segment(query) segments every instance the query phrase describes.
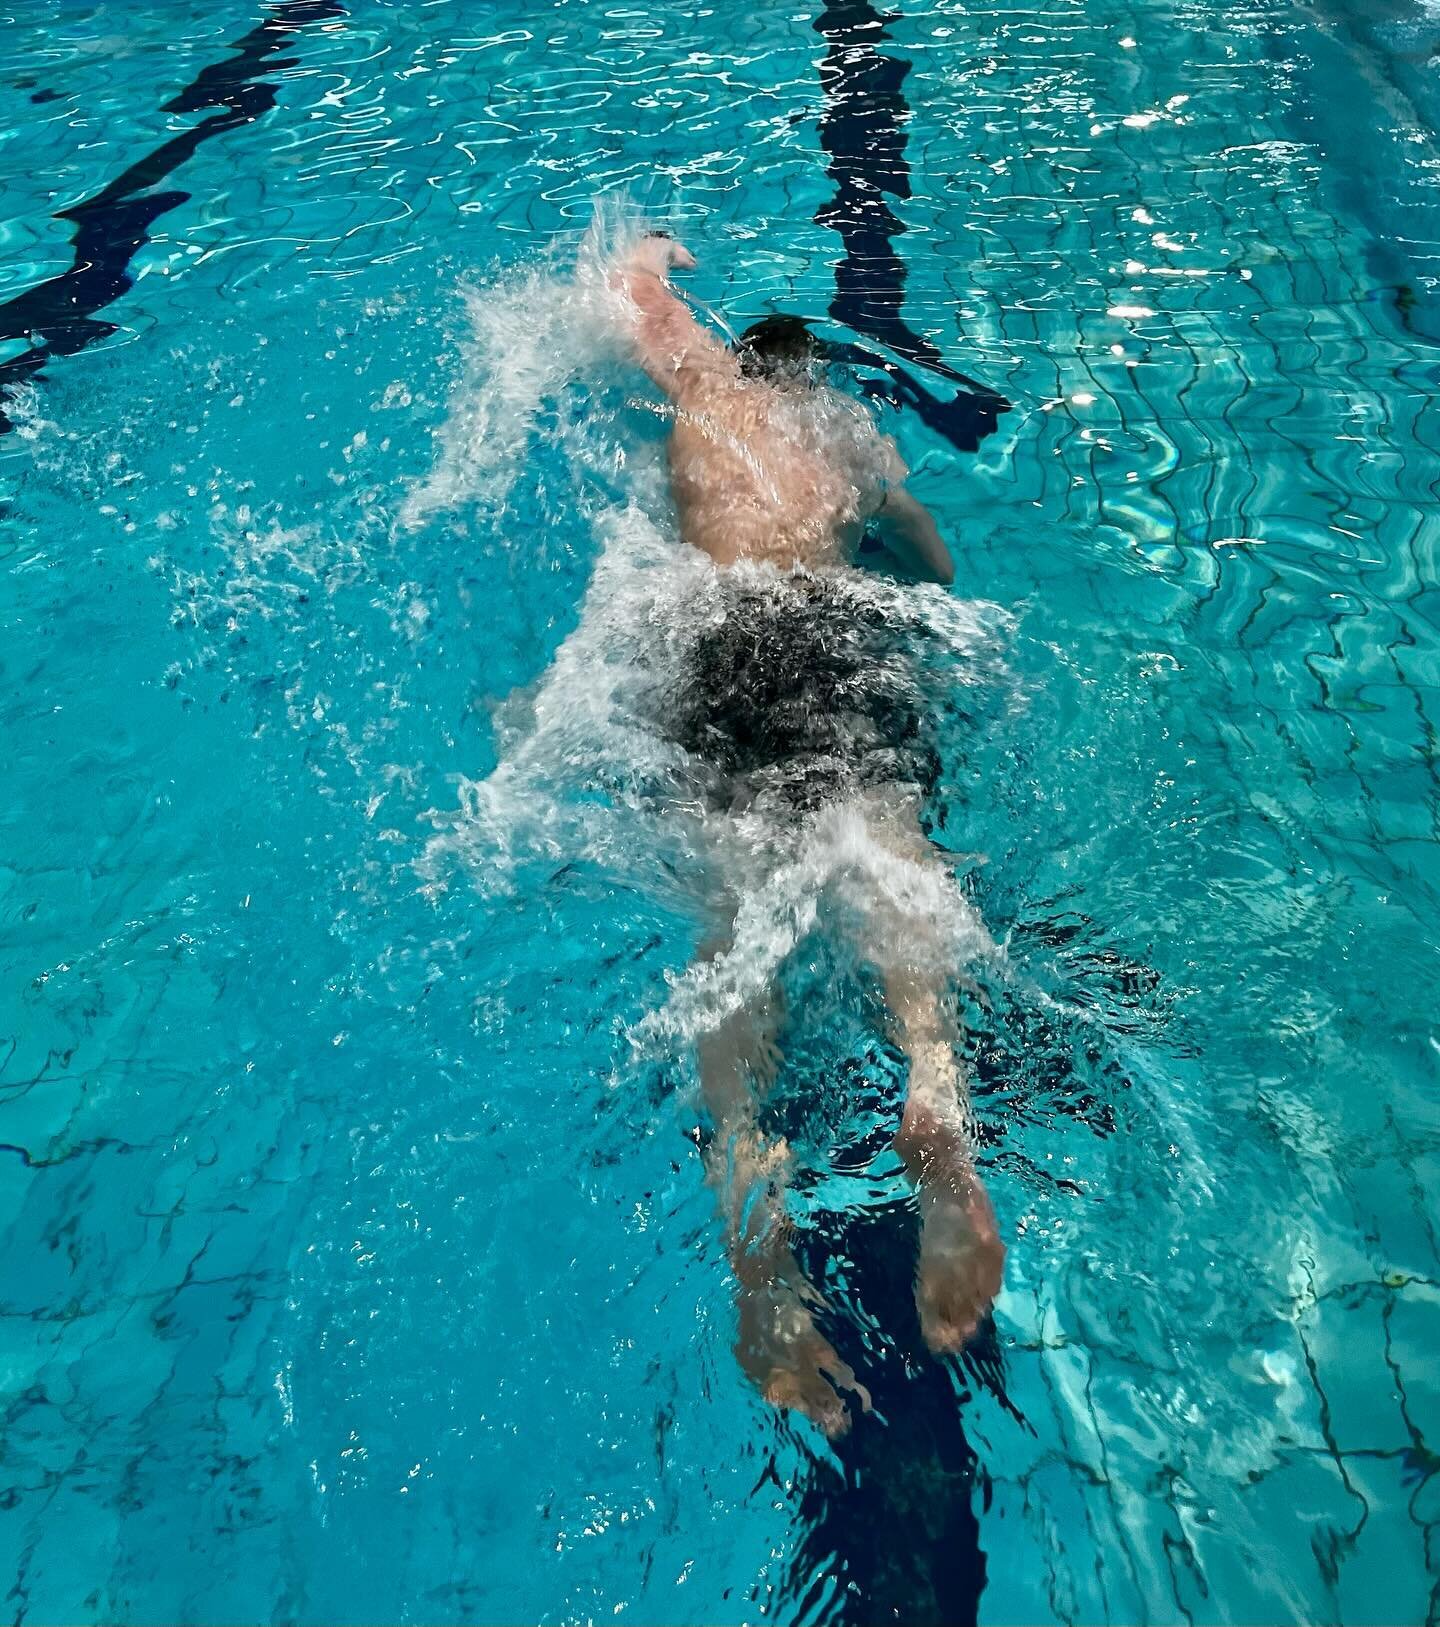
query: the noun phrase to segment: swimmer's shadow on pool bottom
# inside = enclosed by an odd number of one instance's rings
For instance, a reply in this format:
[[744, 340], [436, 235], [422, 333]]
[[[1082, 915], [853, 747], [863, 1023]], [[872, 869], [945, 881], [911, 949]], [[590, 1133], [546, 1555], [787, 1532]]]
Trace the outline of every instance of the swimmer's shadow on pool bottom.
[[797, 1618], [836, 1624], [906, 1623], [908, 1627], [975, 1623], [987, 1573], [974, 1499], [987, 1497], [988, 1483], [964, 1432], [964, 1410], [973, 1386], [983, 1387], [1023, 1424], [1005, 1392], [1003, 1362], [993, 1325], [988, 1321], [959, 1361], [937, 1359], [922, 1341], [913, 1295], [917, 1222], [913, 1205], [902, 1199], [855, 1213], [824, 1213], [796, 1241], [802, 1265], [822, 1289], [831, 1308], [822, 1318], [824, 1330], [870, 1390], [873, 1405], [832, 1448], [842, 1470], [819, 1464], [801, 1494], [797, 1510], [803, 1534], [792, 1563], [789, 1611]]

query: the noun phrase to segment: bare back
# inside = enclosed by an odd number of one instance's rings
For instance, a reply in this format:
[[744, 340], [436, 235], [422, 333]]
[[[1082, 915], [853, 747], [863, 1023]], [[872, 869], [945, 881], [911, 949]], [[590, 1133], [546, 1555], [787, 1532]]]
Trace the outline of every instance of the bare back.
[[672, 486], [682, 538], [724, 565], [748, 558], [783, 566], [832, 564], [848, 556], [864, 521], [883, 499], [888, 448], [861, 410], [826, 389], [786, 388], [743, 377], [732, 356], [693, 372], [680, 382], [669, 452]]
[[847, 559], [865, 521], [884, 501], [887, 482], [905, 477], [904, 465], [862, 406], [823, 386], [779, 385], [743, 375], [737, 358], [696, 321], [662, 275], [675, 251], [668, 241], [651, 239], [638, 250], [623, 283], [639, 314], [636, 334], [642, 365], [674, 403], [675, 417], [669, 448], [672, 487], [683, 539], [725, 566], [747, 558], [783, 566], [832, 564]]

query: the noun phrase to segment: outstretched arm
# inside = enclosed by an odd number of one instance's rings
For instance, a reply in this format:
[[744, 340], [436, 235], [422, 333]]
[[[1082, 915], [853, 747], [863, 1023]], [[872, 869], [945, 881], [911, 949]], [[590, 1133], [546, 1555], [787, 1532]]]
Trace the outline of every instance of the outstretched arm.
[[683, 246], [663, 234], [651, 234], [642, 239], [621, 261], [611, 280], [627, 294], [637, 313], [634, 334], [638, 358], [650, 378], [670, 396], [679, 397], [688, 381], [701, 371], [731, 360], [724, 346], [697, 321], [689, 308], [669, 286], [668, 274], [672, 267], [692, 268], [696, 260]]

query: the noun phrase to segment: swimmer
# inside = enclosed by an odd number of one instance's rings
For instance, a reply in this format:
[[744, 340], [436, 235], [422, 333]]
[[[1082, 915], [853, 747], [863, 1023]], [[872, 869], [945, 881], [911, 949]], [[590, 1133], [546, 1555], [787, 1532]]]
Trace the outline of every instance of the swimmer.
[[823, 350], [800, 318], [777, 316], [754, 325], [732, 350], [702, 326], [667, 283], [670, 267], [691, 268], [694, 256], [667, 235], [651, 233], [630, 254], [621, 279], [637, 311], [636, 338], [641, 365], [677, 407], [669, 451], [672, 484], [683, 539], [725, 566], [746, 558], [787, 566], [833, 565], [854, 553], [867, 521], [878, 522], [884, 548], [903, 571], [919, 579], [951, 583], [954, 565], [929, 512], [902, 486], [906, 471], [892, 440], [880, 436], [866, 414], [869, 446], [858, 448], [881, 476], [870, 493], [855, 489], [856, 467], [846, 468], [786, 430], [783, 392], [813, 384]]
[[[770, 317], [729, 346], [701, 325], [669, 284], [670, 272], [696, 264], [687, 250], [665, 234], [651, 234], [621, 255], [611, 281], [627, 298], [636, 360], [674, 406], [668, 458], [681, 538], [710, 557], [726, 576], [725, 615], [696, 635], [673, 730], [698, 765], [710, 806], [741, 816], [760, 807], [799, 829], [820, 808], [848, 799], [865, 810], [868, 830], [903, 862], [930, 870], [944, 867], [917, 823], [917, 788], [932, 779], [913, 693], [898, 677], [897, 657], [852, 582], [857, 554], [868, 542], [899, 575], [948, 585], [954, 565], [930, 513], [905, 489], [906, 465], [863, 407], [827, 387], [821, 375], [822, 347], [798, 317]], [[761, 1128], [760, 1099], [778, 1067], [779, 994], [772, 990], [727, 1017], [699, 1042], [702, 1090], [715, 1133], [705, 1156], [739, 1290], [738, 1359], [769, 1402], [805, 1413], [832, 1437], [850, 1426], [846, 1395], [868, 1411], [868, 1393], [816, 1324], [822, 1301], [793, 1256], [785, 1201], [789, 1148]], [[878, 963], [891, 1032], [909, 1064], [907, 1095], [895, 1147], [918, 1193], [921, 1222], [915, 1297], [923, 1336], [936, 1354], [956, 1354], [979, 1327], [1000, 1287], [1004, 1255], [993, 1209], [976, 1169], [965, 1078], [957, 1058], [961, 1037], [947, 985], [939, 928], [881, 897], [865, 938]], [[714, 929], [699, 952], [702, 964], [729, 952], [735, 922], [718, 906]]]

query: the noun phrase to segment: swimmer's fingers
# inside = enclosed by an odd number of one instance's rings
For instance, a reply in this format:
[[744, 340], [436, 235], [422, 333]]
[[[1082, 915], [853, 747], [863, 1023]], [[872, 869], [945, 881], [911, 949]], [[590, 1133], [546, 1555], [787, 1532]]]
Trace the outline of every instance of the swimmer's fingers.
[[662, 231], [651, 231], [643, 238], [637, 250], [637, 259], [643, 260], [645, 268], [660, 276], [664, 276], [672, 269], [688, 270], [694, 268], [697, 263], [692, 253], [669, 233]]

